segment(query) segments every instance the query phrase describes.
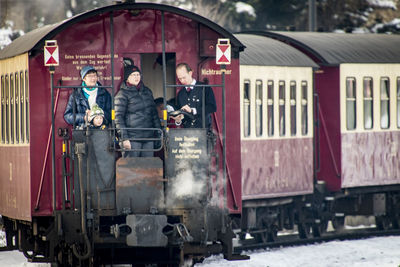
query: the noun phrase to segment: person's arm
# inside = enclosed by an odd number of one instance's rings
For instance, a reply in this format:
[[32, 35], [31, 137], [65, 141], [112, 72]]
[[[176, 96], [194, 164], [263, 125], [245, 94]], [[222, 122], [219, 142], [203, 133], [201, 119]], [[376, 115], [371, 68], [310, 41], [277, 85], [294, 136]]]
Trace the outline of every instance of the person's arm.
[[107, 124], [111, 125], [112, 121], [111, 122], [111, 117], [112, 101], [111, 96], [109, 92], [107, 90], [106, 92], [106, 98], [104, 114], [105, 115], [106, 123]]
[[119, 129], [120, 136], [123, 140], [130, 139], [128, 138], [126, 129], [121, 130], [123, 129], [121, 128], [126, 128], [125, 117], [128, 101], [121, 90], [120, 90], [115, 97], [115, 120], [116, 128]]
[[150, 91], [152, 107], [152, 113], [153, 127], [156, 128], [161, 129], [161, 125], [160, 118], [159, 119], [158, 114], [155, 103], [154, 102], [154, 98], [151, 92], [152, 91]]
[[[213, 91], [211, 87], [207, 86], [201, 88], [204, 90], [205, 90], [205, 115], [210, 114], [214, 112], [216, 112], [217, 109], [215, 97]], [[198, 108], [197, 110], [196, 108], [196, 116], [202, 117], [202, 104], [200, 104]], [[202, 93], [200, 96], [203, 102], [202, 95]]]
[[[69, 97], [69, 98], [64, 114], [64, 119], [68, 124], [73, 125], [74, 123], [73, 106], [76, 105], [76, 102], [74, 95], [77, 92], [73, 92]], [[85, 113], [78, 113], [78, 107], [76, 106], [75, 112], [75, 124], [78, 125], [82, 124], [85, 122], [84, 119]]]

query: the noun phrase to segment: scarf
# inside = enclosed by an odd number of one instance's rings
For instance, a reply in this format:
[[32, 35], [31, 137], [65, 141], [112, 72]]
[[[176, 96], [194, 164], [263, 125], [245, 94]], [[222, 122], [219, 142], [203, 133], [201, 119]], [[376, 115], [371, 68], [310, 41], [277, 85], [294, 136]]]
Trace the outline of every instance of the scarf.
[[126, 83], [129, 88], [130, 87], [135, 87], [139, 92], [142, 86], [142, 81], [139, 81], [139, 82], [136, 86], [132, 84], [130, 84], [127, 80]]
[[[85, 96], [88, 100], [90, 109], [92, 108], [95, 103], [96, 105], [96, 100], [98, 89], [99, 88], [88, 88], [84, 87], [83, 90]], [[82, 82], [82, 86], [86, 86], [85, 82]]]

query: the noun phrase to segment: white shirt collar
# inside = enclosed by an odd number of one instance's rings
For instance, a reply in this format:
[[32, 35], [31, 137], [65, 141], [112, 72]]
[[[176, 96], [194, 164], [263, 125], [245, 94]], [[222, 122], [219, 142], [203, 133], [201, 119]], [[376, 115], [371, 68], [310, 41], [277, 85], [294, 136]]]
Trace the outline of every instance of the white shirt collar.
[[[196, 80], [194, 79], [192, 79], [191, 85], [195, 85], [196, 84]], [[184, 87], [187, 89], [190, 88], [192, 90], [195, 88], [192, 86], [189, 87], [189, 86]]]

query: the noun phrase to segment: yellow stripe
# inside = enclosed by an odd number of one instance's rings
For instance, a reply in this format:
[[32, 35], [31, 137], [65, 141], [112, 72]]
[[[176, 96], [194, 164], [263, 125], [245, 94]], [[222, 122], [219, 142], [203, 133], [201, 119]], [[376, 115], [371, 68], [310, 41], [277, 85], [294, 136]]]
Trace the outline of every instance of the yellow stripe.
[[167, 120], [167, 111], [165, 108], [163, 111], [163, 120]]
[[65, 153], [66, 151], [66, 145], [64, 142], [62, 145], [62, 152]]
[[116, 110], [112, 109], [111, 118], [113, 120], [115, 120], [115, 111]]

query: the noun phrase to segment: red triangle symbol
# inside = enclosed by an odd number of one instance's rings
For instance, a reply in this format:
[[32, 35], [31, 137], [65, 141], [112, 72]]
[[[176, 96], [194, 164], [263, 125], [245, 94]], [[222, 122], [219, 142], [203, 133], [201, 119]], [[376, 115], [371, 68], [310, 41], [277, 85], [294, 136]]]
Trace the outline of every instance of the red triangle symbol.
[[218, 62], [227, 63], [229, 63], [229, 61], [226, 57], [225, 55], [222, 55]]
[[228, 49], [229, 45], [219, 45], [219, 47], [223, 54], [227, 49]]
[[55, 46], [53, 47], [46, 47], [47, 51], [51, 54], [53, 54], [53, 53], [56, 49], [58, 47]]
[[57, 64], [57, 61], [51, 56], [47, 62], [45, 63], [48, 64]]

